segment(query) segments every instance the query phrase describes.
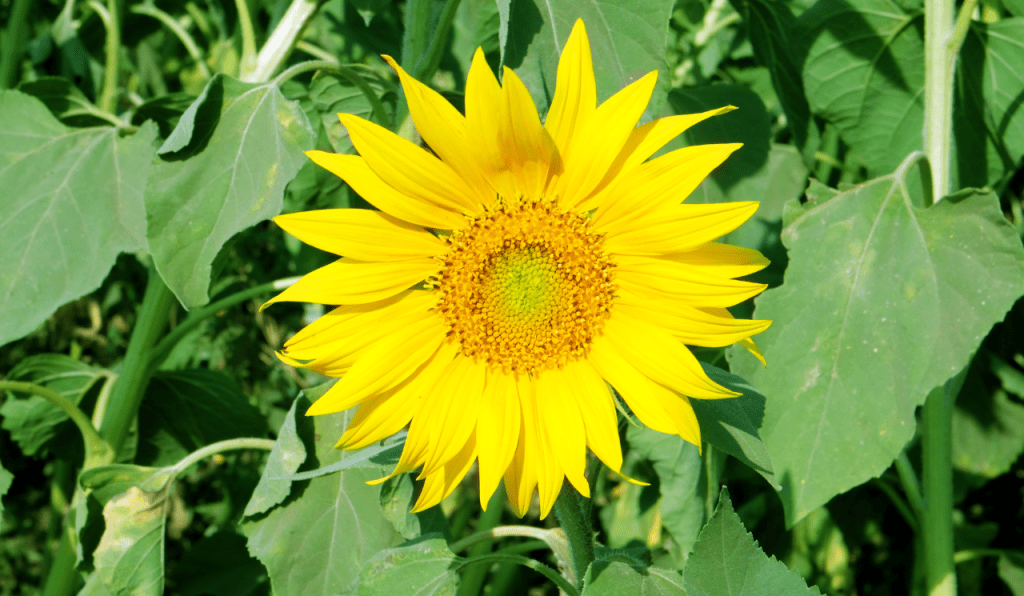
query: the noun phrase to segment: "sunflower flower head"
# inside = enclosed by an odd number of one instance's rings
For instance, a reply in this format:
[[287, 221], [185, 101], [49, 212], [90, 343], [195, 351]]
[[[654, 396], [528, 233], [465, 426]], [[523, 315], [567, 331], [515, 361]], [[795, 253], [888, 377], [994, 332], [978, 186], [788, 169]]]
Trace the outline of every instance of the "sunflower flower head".
[[308, 151], [312, 161], [338, 175], [378, 210], [335, 209], [278, 216], [274, 221], [301, 240], [342, 258], [307, 275], [268, 303], [297, 300], [337, 306], [291, 338], [279, 355], [284, 362], [341, 379], [308, 410], [307, 415], [329, 414], [359, 406], [337, 447], [357, 450], [408, 427], [407, 441], [393, 475], [419, 469], [423, 485], [414, 511], [438, 504], [477, 462], [483, 507], [503, 479], [512, 508], [522, 517], [538, 493], [542, 518], [550, 511], [565, 479], [587, 497], [586, 449], [617, 473], [622, 466], [615, 393], [645, 425], [701, 446], [700, 430], [689, 400], [730, 398], [738, 395], [709, 379], [687, 346], [721, 347], [739, 342], [761, 357], [751, 339], [771, 322], [734, 319], [725, 309], [759, 293], [765, 286], [737, 279], [762, 269], [769, 262], [757, 251], [713, 242], [751, 217], [758, 203], [691, 204], [681, 203], [739, 144], [692, 146], [649, 158], [691, 125], [733, 108], [726, 107], [699, 114], [671, 116], [637, 126], [654, 89], [657, 72], [647, 74], [598, 106], [589, 43], [583, 23], [578, 20], [560, 56], [554, 99], [543, 123], [523, 82], [507, 67], [499, 84], [478, 48], [466, 82], [465, 115], [385, 56], [399, 74], [414, 123], [431, 152], [359, 117], [339, 113], [359, 156]]

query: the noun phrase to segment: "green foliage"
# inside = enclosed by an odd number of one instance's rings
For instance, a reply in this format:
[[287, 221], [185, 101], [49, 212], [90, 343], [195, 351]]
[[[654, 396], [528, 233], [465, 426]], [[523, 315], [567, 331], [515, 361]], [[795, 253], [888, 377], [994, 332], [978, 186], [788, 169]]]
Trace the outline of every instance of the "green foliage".
[[458, 585], [458, 577], [455, 571], [461, 558], [451, 553], [444, 539], [433, 535], [427, 535], [396, 548], [382, 550], [364, 564], [355, 583], [344, 594], [354, 596], [389, 596], [393, 594], [413, 594], [425, 596], [454, 596]]
[[594, 562], [589, 568], [584, 580], [583, 596], [611, 596], [623, 594], [640, 594], [654, 596], [683, 596], [687, 594], [683, 589], [682, 578], [678, 571], [648, 567], [635, 567], [626, 562], [602, 560]]

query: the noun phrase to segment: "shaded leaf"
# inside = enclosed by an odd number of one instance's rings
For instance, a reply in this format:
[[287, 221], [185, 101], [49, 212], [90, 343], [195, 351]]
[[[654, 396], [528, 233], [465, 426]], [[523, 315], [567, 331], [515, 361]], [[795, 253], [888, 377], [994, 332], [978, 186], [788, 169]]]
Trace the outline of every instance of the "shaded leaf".
[[0, 529], [2, 529], [3, 499], [13, 482], [14, 475], [0, 464]]
[[742, 395], [736, 398], [709, 400], [689, 399], [699, 422], [703, 440], [739, 460], [759, 473], [773, 488], [780, 489], [779, 484], [774, 472], [773, 457], [759, 435], [765, 410], [766, 398], [743, 378], [708, 364], [701, 363], [705, 373], [715, 382]]
[[427, 596], [454, 596], [458, 586], [457, 569], [461, 567], [462, 558], [455, 555], [450, 551], [444, 539], [435, 535], [428, 535], [395, 548], [386, 549], [375, 555], [366, 562], [359, 573], [358, 580], [345, 594], [349, 596], [387, 596], [404, 595]]
[[434, 507], [415, 513], [411, 512], [416, 500], [414, 483], [411, 474], [401, 474], [388, 480], [381, 485], [380, 494], [381, 508], [384, 515], [404, 538], [413, 539], [428, 533], [435, 533], [446, 534], [448, 526], [447, 520], [440, 508]]
[[[381, 115], [375, 113], [371, 102], [362, 90], [352, 82], [342, 77], [329, 75], [318, 75], [310, 85], [309, 96], [322, 121], [329, 143], [336, 153], [356, 154], [354, 148], [349, 138], [347, 129], [342, 125], [338, 117], [338, 113], [348, 113], [384, 125], [392, 116], [391, 112]], [[387, 108], [391, 107], [384, 103], [397, 97], [395, 87], [371, 69], [362, 65], [349, 65], [345, 67], [361, 78]]]
[[1013, 373], [1021, 374], [1009, 364], [990, 354], [989, 358], [979, 357], [968, 375], [958, 396], [953, 416], [953, 465], [957, 470], [990, 479], [1006, 473], [1024, 450], [1024, 406], [1009, 397], [1005, 386], [992, 389], [986, 386], [977, 369], [980, 363], [990, 363], [994, 373], [1010, 377]]
[[[363, 563], [376, 553], [401, 542], [401, 537], [381, 511], [379, 487], [366, 485], [367, 481], [379, 478], [391, 470], [378, 467], [374, 469], [352, 469], [295, 483], [291, 489], [299, 498], [285, 500], [264, 514], [243, 523], [243, 531], [248, 537], [248, 549], [268, 568], [273, 592], [282, 596], [336, 593], [348, 587], [358, 575]], [[305, 465], [314, 469], [326, 466], [350, 457], [350, 453], [334, 449], [333, 445], [342, 434], [352, 414], [348, 413], [305, 418], [310, 423], [296, 425], [302, 443], [315, 447], [315, 453], [307, 455]], [[312, 404], [306, 396], [299, 396], [296, 411], [303, 412]]]
[[821, 594], [816, 588], [809, 588], [799, 574], [787, 568], [785, 564], [765, 554], [744, 526], [732, 506], [727, 490], [723, 489], [717, 508], [700, 535], [693, 554], [688, 561], [683, 576], [686, 593], [690, 596], [799, 596]]
[[[86, 393], [99, 379], [106, 377], [103, 371], [61, 354], [40, 354], [25, 358], [8, 373], [7, 380], [30, 382], [52, 390], [78, 405]], [[37, 396], [20, 398], [8, 391], [8, 397], [0, 407], [3, 429], [10, 431], [11, 437], [26, 455], [35, 455], [58, 434], [61, 424], [69, 420], [64, 411], [44, 398]]]
[[293, 403], [279, 431], [277, 440], [269, 455], [262, 475], [244, 511], [245, 517], [263, 513], [285, 500], [291, 491], [293, 481], [289, 477], [298, 470], [307, 457], [306, 448], [298, 434], [297, 428], [300, 420], [304, 422], [309, 420], [297, 414], [296, 408], [308, 402], [296, 399]]
[[592, 562], [585, 575], [582, 596], [616, 596], [628, 594], [650, 596], [686, 596], [680, 573], [674, 570], [635, 566], [625, 562], [603, 560]]
[[499, 35], [501, 46], [502, 63], [515, 71], [529, 90], [541, 115], [546, 113], [554, 93], [558, 58], [576, 20], [581, 17], [586, 25], [593, 57], [599, 103], [649, 72], [659, 70], [659, 80], [648, 108], [648, 114], [658, 114], [667, 91], [669, 78], [665, 62], [668, 23], [674, 3], [670, 0], [656, 0], [639, 3], [626, 0], [597, 0], [588, 4], [569, 0], [518, 0], [514, 2], [503, 0], [498, 2], [500, 21]]
[[8, 199], [0, 202], [0, 237], [4, 238], [6, 249], [0, 267], [0, 345], [22, 337], [40, 325], [58, 306], [96, 289], [109, 271], [118, 253], [146, 248], [143, 192], [150, 170], [157, 127], [147, 124], [131, 137], [122, 137], [114, 127], [71, 129], [60, 123], [40, 100], [16, 91], [0, 91], [0, 185]]
[[247, 552], [245, 537], [230, 530], [222, 530], [203, 538], [191, 546], [183, 558], [175, 564], [173, 576], [175, 591], [183, 596], [247, 596], [256, 592], [267, 582], [266, 572], [262, 564]]
[[1013, 228], [1005, 221], [994, 194], [967, 191], [923, 210], [904, 192], [895, 176], [887, 176], [853, 188], [805, 212], [782, 234], [791, 259], [784, 286], [767, 291], [758, 299], [754, 318], [774, 320], [773, 326], [757, 337], [769, 367], [734, 349], [729, 353], [731, 366], [769, 397], [761, 432], [784, 490], [780, 493], [790, 525], [837, 494], [883, 472], [915, 433], [915, 410], [932, 390], [964, 368], [984, 336], [1024, 291], [1024, 250]]
[[224, 243], [241, 230], [280, 213], [284, 188], [306, 160], [301, 151], [312, 148], [312, 132], [304, 114], [295, 103], [285, 100], [275, 84], [245, 84], [224, 75], [216, 75], [193, 104], [183, 115], [161, 151], [163, 158], [156, 162], [146, 190], [146, 205], [150, 250], [159, 273], [182, 303], [189, 308], [206, 304], [213, 261]]

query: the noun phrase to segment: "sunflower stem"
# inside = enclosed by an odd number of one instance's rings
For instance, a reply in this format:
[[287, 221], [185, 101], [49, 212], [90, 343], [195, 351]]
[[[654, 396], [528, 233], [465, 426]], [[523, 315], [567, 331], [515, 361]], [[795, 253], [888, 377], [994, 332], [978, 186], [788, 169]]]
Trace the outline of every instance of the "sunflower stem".
[[579, 588], [589, 566], [595, 559], [594, 540], [594, 534], [591, 518], [591, 507], [590, 500], [583, 496], [570, 484], [566, 483], [563, 487], [555, 504], [556, 515], [566, 536], [571, 557], [571, 567], [566, 571], [572, 571], [572, 577], [566, 577]]
[[285, 62], [293, 50], [296, 43], [307, 25], [315, 15], [323, 0], [293, 0], [289, 7], [264, 45], [254, 57], [254, 63], [247, 66], [243, 58], [242, 71], [239, 78], [247, 82], [264, 82], [269, 81]]

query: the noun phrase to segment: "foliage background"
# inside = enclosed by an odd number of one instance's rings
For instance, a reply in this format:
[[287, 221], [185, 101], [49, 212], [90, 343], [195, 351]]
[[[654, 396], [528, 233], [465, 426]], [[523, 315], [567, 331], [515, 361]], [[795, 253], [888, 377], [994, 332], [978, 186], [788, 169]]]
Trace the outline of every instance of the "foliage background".
[[[625, 421], [626, 473], [651, 484], [641, 488], [592, 469], [599, 542], [609, 547], [587, 575], [584, 593], [798, 594], [812, 586], [828, 594], [905, 594], [922, 589], [918, 406], [950, 379], [963, 382], [953, 416], [955, 532], [961, 594], [1024, 594], [1021, 514], [1024, 507], [1024, 250], [1024, 173], [1024, 3], [993, 0], [974, 4], [955, 75], [951, 156], [953, 195], [932, 207], [925, 165], [906, 158], [924, 147], [924, 7], [918, 0], [684, 0], [567, 2], [515, 0], [290, 2], [286, 0], [3, 1], [0, 81], [0, 232], [7, 248], [0, 266], [0, 374], [46, 387], [77, 404], [101, 430], [115, 379], [130, 378], [128, 346], [146, 316], [147, 281], [157, 276], [172, 290], [166, 340], [152, 343], [152, 375], [112, 465], [90, 467], [88, 446], [65, 414], [40, 397], [9, 390], [0, 408], [0, 594], [117, 593], [182, 594], [396, 593], [396, 580], [436, 593], [543, 594], [558, 591], [544, 576], [503, 560], [467, 566], [447, 548], [475, 532], [518, 521], [496, 501], [482, 514], [471, 480], [435, 511], [407, 514], [414, 488], [408, 476], [369, 489], [398, 451], [391, 443], [360, 459], [330, 449], [346, 419], [298, 417], [326, 379], [278, 364], [272, 351], [322, 309], [285, 304], [257, 313], [273, 282], [323, 266], [329, 258], [283, 234], [266, 219], [283, 211], [367, 206], [339, 180], [305, 160], [303, 149], [354, 151], [335, 113], [351, 112], [412, 135], [399, 87], [379, 55], [391, 54], [459, 105], [472, 50], [482, 46], [492, 67], [510, 66], [523, 78], [543, 114], [553, 87], [558, 51], [576, 17], [588, 23], [601, 100], [647, 71], [659, 70], [658, 87], [644, 120], [732, 104], [741, 109], [697, 125], [672, 145], [740, 141], [745, 144], [688, 201], [762, 201], [757, 216], [725, 240], [764, 251], [774, 264], [756, 277], [773, 288], [735, 313], [776, 321], [758, 340], [770, 365], [766, 369], [742, 350], [699, 350], [698, 357], [745, 391], [740, 412], [698, 411], [711, 444], [703, 450]], [[537, 541], [511, 537], [467, 547], [467, 558], [500, 553], [558, 565], [557, 539], [544, 532]], [[271, 73], [259, 69], [302, 5], [310, 7], [297, 43]], [[273, 450], [227, 451], [193, 462], [188, 455], [217, 442], [246, 438], [274, 439]], [[541, 529], [555, 525], [530, 516], [523, 522]]]

